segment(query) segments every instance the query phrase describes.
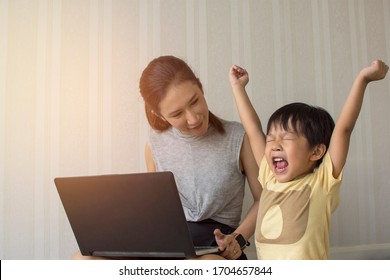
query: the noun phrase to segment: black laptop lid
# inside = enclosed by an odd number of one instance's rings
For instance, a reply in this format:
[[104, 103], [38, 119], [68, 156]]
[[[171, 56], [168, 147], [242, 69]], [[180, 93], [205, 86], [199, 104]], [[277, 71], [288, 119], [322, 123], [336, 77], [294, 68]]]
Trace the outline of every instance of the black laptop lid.
[[143, 173], [63, 178], [56, 178], [55, 183], [82, 255], [98, 255], [112, 257], [194, 257], [195, 253], [173, 175], [171, 172]]

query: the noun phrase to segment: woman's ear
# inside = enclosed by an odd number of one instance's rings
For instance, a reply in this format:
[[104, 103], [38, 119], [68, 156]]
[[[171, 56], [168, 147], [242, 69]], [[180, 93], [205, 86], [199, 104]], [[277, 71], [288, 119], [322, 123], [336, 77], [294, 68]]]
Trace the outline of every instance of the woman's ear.
[[312, 154], [310, 158], [312, 161], [316, 161], [321, 159], [324, 155], [326, 151], [326, 145], [324, 144], [319, 144], [314, 147]]

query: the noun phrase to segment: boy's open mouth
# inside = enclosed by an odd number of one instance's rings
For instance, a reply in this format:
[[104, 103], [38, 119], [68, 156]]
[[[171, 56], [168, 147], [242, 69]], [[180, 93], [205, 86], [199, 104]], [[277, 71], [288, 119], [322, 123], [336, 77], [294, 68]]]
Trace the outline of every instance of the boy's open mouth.
[[284, 172], [288, 165], [288, 162], [284, 159], [280, 157], [275, 157], [274, 159], [273, 157], [273, 162], [274, 168], [276, 172], [277, 173], [279, 173]]

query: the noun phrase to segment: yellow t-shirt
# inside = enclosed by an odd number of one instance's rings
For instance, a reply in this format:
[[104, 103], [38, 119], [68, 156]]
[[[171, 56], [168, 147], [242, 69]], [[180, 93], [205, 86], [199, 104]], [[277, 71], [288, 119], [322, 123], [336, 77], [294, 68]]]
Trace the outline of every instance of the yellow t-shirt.
[[296, 180], [280, 184], [275, 178], [273, 173], [269, 167], [265, 158], [261, 162], [259, 173], [259, 180], [263, 187], [258, 214], [255, 238], [258, 259], [329, 259], [329, 235], [331, 216], [332, 212], [336, 209], [339, 203], [339, 191], [342, 179], [342, 172], [338, 178], [333, 178], [331, 158], [327, 152], [321, 164], [314, 172]]

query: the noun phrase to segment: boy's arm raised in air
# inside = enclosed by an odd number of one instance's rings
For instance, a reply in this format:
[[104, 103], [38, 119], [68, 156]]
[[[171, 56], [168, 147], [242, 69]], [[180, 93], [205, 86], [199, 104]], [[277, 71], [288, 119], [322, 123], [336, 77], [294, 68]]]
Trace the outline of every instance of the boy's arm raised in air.
[[263, 157], [265, 149], [265, 136], [263, 132], [261, 122], [255, 110], [252, 105], [246, 92], [245, 87], [249, 81], [249, 76], [246, 70], [238, 66], [235, 65], [230, 68], [229, 76], [232, 89], [235, 100], [240, 117], [241, 121], [248, 136], [251, 147], [256, 161], [259, 167]]
[[365, 90], [369, 82], [380, 80], [384, 78], [389, 68], [383, 61], [376, 60], [371, 63], [371, 65], [361, 70], [354, 82], [334, 128], [329, 147], [329, 152], [333, 165], [333, 175], [335, 178], [339, 176], [345, 164], [348, 152], [351, 135], [362, 106]]

